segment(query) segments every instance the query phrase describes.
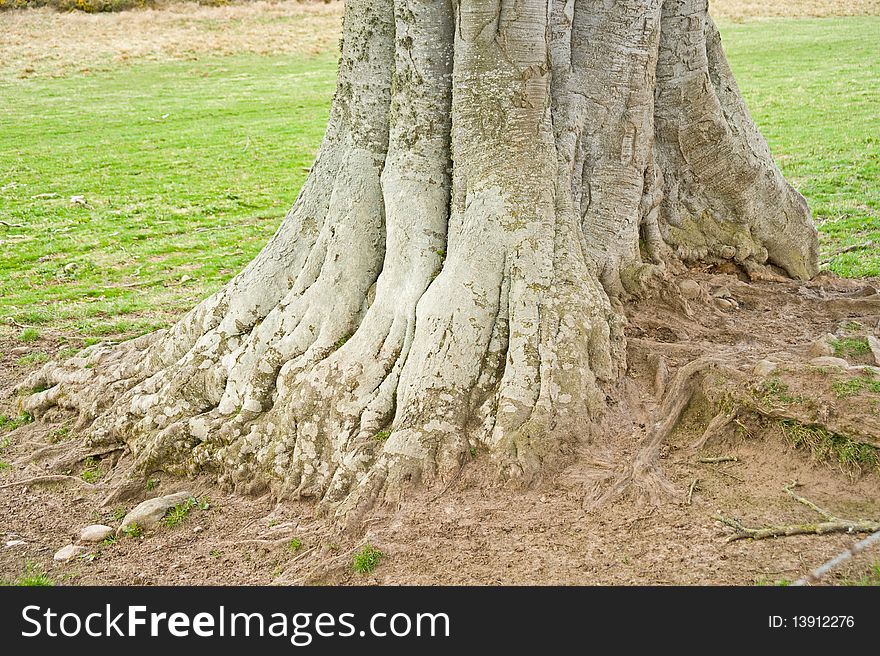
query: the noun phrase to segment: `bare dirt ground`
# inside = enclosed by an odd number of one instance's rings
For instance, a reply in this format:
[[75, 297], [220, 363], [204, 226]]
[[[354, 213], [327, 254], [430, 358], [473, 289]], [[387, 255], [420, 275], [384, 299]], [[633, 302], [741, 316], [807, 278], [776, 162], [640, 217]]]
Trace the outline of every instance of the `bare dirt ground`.
[[[699, 298], [644, 301], [629, 308], [629, 380], [615, 395], [604, 433], [585, 443], [571, 466], [532, 489], [503, 489], [489, 483], [488, 464], [476, 457], [447, 488], [414, 491], [395, 508], [383, 508], [352, 533], [343, 533], [315, 515], [308, 502], [275, 504], [269, 497], [247, 498], [223, 493], [208, 478], [185, 482], [158, 475], [157, 484], [144, 498], [184, 490], [211, 500], [210, 510], [193, 509], [181, 524], [92, 549], [84, 558], [53, 566], [52, 554], [75, 538], [81, 527], [99, 520], [118, 526], [113, 508], [100, 508], [107, 489], [73, 481], [0, 488], [0, 540], [24, 542], [14, 547], [0, 547], [0, 579], [13, 580], [28, 562], [39, 563], [56, 582], [76, 584], [261, 584], [265, 583], [408, 584], [751, 584], [799, 577], [855, 541], [848, 535], [812, 536], [726, 543], [732, 531], [712, 518], [717, 513], [737, 518], [748, 526], [813, 522], [817, 517], [782, 491], [796, 480], [798, 493], [843, 518], [880, 520], [880, 477], [876, 466], [860, 469], [822, 462], [784, 440], [772, 410], [812, 409], [825, 425], [852, 425], [862, 441], [878, 447], [880, 394], [864, 392], [839, 398], [833, 387], [871, 372], [815, 365], [816, 341], [826, 335], [880, 335], [880, 282], [841, 281], [825, 275], [813, 283], [773, 282], [747, 283], [733, 270], [689, 274], [700, 286]], [[686, 363], [708, 356], [743, 377], [731, 388], [749, 398], [785, 393], [766, 400], [772, 411], [753, 414], [747, 405], [728, 432], [719, 432], [701, 449], [693, 449], [715, 411], [700, 393], [693, 398], [676, 428], [661, 447], [659, 465], [674, 489], [656, 507], [630, 490], [595, 509], [592, 504], [635, 455], [660, 406], [654, 395], [658, 355], [670, 370], [669, 382]], [[13, 431], [1, 457], [13, 466], [2, 474], [0, 485], [45, 474], [41, 459], [31, 460], [35, 450], [58, 438], [57, 427], [38, 422]], [[352, 552], [369, 542], [386, 555], [372, 575], [352, 571]], [[1, 388], [7, 388], [25, 373], [10, 354], [14, 344], [2, 344]], [[855, 580], [878, 558], [869, 554], [840, 569], [828, 582]], [[754, 375], [754, 365], [765, 358], [777, 363], [776, 372]], [[738, 460], [708, 465], [699, 458], [722, 455]], [[720, 307], [717, 296], [735, 300], [738, 308]], [[76, 464], [68, 471], [75, 479], [83, 467]], [[14, 400], [5, 399], [3, 411], [12, 412]], [[867, 356], [851, 356], [854, 367]], [[291, 550], [294, 537], [303, 545]]]

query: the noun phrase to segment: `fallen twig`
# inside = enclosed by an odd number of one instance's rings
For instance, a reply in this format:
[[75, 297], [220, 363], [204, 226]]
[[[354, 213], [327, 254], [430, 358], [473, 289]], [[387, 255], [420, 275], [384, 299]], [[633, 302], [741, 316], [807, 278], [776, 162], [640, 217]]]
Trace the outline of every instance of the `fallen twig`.
[[698, 489], [699, 479], [695, 478], [691, 484], [688, 491], [687, 502], [688, 506], [692, 505], [692, 500], [694, 492]]
[[829, 255], [826, 259], [822, 260], [821, 264], [829, 264], [832, 260], [840, 255], [857, 250], [867, 249], [873, 247], [873, 241], [868, 241], [862, 244], [854, 244], [840, 249]]
[[856, 520], [842, 519], [819, 507], [809, 500], [794, 493], [792, 489], [796, 484], [784, 487], [784, 491], [796, 501], [809, 508], [821, 516], [825, 521], [817, 523], [782, 525], [753, 528], [746, 527], [738, 520], [721, 515], [714, 515], [713, 519], [734, 529], [735, 533], [728, 537], [727, 541], [732, 542], [744, 539], [751, 539], [756, 540], [799, 535], [823, 535], [837, 533], [846, 533], [855, 534], [874, 533], [880, 531], [880, 522], [867, 520]]
[[9, 222], [2, 220], [0, 220], [0, 225], [1, 225], [8, 228], [22, 228], [27, 227], [23, 224], [9, 223]]
[[709, 464], [717, 464], [729, 462], [739, 462], [738, 457], [734, 456], [719, 456], [717, 457], [712, 457], [700, 458], [699, 461], [700, 463]]

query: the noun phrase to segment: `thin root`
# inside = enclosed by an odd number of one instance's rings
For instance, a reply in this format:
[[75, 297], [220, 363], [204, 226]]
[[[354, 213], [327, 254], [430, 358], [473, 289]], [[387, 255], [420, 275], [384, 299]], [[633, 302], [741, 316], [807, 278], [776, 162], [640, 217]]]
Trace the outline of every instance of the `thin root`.
[[31, 478], [20, 481], [11, 482], [0, 486], [0, 490], [20, 486], [35, 484], [33, 485], [57, 482], [74, 482], [82, 486], [90, 488], [96, 488], [100, 486], [89, 483], [77, 477], [64, 475], [45, 475]]

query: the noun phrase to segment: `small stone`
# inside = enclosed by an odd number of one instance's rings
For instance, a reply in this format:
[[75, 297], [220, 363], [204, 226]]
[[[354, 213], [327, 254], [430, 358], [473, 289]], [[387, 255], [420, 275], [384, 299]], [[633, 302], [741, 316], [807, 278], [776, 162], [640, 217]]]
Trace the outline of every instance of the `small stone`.
[[774, 372], [778, 367], [777, 363], [765, 359], [758, 362], [754, 367], [753, 372], [756, 376], [765, 377]]
[[866, 337], [874, 359], [877, 365], [880, 366], [880, 340], [872, 335]]
[[720, 298], [715, 298], [714, 301], [716, 305], [723, 310], [730, 310], [735, 308], [734, 303], [730, 299]]
[[190, 275], [189, 275], [184, 274], [180, 279], [180, 283], [185, 283], [193, 279]]
[[8, 548], [25, 545], [27, 543], [23, 540], [11, 540], [6, 542], [5, 546]]
[[686, 279], [679, 282], [679, 288], [683, 297], [689, 299], [696, 299], [701, 297], [703, 293], [702, 287], [695, 281], [688, 279]]
[[80, 534], [80, 542], [95, 543], [100, 542], [106, 538], [114, 532], [114, 528], [104, 525], [90, 525], [83, 528]]
[[718, 298], [732, 298], [732, 294], [728, 286], [722, 286], [712, 291], [712, 296]]
[[65, 562], [85, 552], [87, 547], [70, 544], [58, 550], [53, 556], [53, 560], [57, 562]]
[[831, 356], [834, 352], [833, 346], [831, 345], [835, 337], [830, 334], [826, 334], [826, 335], [812, 343], [808, 350], [808, 355], [815, 357]]
[[204, 528], [199, 526], [193, 528], [193, 533], [200, 533], [204, 531]]
[[9, 353], [12, 355], [19, 355], [26, 354], [30, 352], [30, 347], [23, 346], [21, 347], [17, 347], [10, 349]]
[[845, 360], [841, 358], [824, 356], [813, 358], [810, 362], [810, 364], [817, 367], [838, 367], [844, 369], [849, 369], [850, 367], [849, 363]]
[[149, 529], [157, 526], [168, 510], [183, 503], [193, 496], [187, 491], [147, 500], [143, 502], [130, 511], [124, 518], [120, 527], [117, 531], [118, 535], [125, 529], [136, 523], [141, 529]]

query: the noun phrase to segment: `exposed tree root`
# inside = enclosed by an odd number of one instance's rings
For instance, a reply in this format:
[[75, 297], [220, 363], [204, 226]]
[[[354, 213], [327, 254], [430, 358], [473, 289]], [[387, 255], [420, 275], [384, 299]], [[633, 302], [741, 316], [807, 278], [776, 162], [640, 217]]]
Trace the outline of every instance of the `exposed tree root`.
[[642, 442], [632, 463], [628, 464], [620, 475], [615, 477], [615, 482], [597, 499], [591, 502], [585, 502], [585, 509], [591, 511], [600, 508], [633, 487], [653, 505], [660, 505], [663, 496], [674, 496], [675, 489], [659, 468], [660, 450], [662, 445], [676, 427], [685, 409], [695, 395], [706, 372], [710, 370], [727, 369], [722, 364], [713, 359], [701, 358], [681, 367], [671, 382], [661, 405], [655, 415], [659, 418], [652, 426]]
[[697, 451], [701, 449], [710, 441], [719, 438], [725, 433], [727, 428], [736, 420], [740, 410], [739, 406], [735, 405], [731, 410], [717, 414], [710, 422], [700, 438], [696, 441], [690, 447], [692, 451]]
[[[530, 483], [564, 467], [599, 427], [627, 369], [624, 301], [654, 292], [691, 318], [709, 294], [692, 280], [688, 296], [675, 279], [687, 262], [734, 263], [754, 276], [810, 278], [817, 272], [817, 236], [804, 199], [785, 181], [740, 98], [704, 0], [621, 0], [611, 3], [523, 0], [516, 3], [350, 0], [347, 4], [338, 82], [324, 142], [296, 203], [269, 243], [248, 267], [171, 328], [118, 345], [97, 345], [62, 363], [48, 363], [19, 386], [22, 406], [40, 419], [56, 408], [73, 410], [90, 450], [125, 448], [133, 457], [114, 473], [115, 488], [105, 503], [135, 496], [149, 474], [161, 470], [186, 476], [209, 470], [225, 488], [319, 501], [322, 511], [358, 519], [374, 505], [399, 500], [406, 487], [419, 482], [453, 485], [471, 449], [486, 450], [500, 480]], [[660, 452], [710, 368], [734, 377], [742, 374], [708, 358], [689, 363], [669, 381], [666, 360], [658, 354], [653, 379], [660, 405], [632, 459], [593, 506], [603, 505], [631, 488], [655, 505], [676, 491], [659, 469]], [[736, 420], [736, 409], [709, 424], [703, 444]], [[74, 464], [85, 449], [56, 462]]]
[[732, 528], [737, 532], [727, 538], [727, 543], [745, 539], [757, 540], [800, 535], [824, 535], [838, 533], [858, 534], [873, 533], [880, 531], [880, 521], [842, 519], [819, 507], [809, 500], [794, 493], [793, 484], [784, 488], [785, 492], [793, 499], [817, 513], [825, 521], [814, 523], [768, 526], [757, 528], [750, 528], [745, 526], [738, 520], [721, 515], [712, 516], [715, 520]]
[[28, 485], [34, 485], [59, 482], [70, 483], [75, 483], [81, 486], [94, 489], [102, 486], [89, 483], [77, 477], [64, 475], [45, 475], [30, 478], [23, 480], [0, 485], [0, 489], [4, 489]]

